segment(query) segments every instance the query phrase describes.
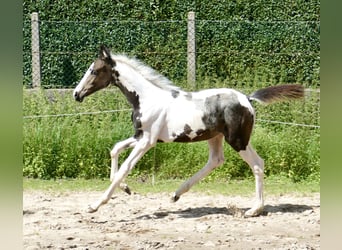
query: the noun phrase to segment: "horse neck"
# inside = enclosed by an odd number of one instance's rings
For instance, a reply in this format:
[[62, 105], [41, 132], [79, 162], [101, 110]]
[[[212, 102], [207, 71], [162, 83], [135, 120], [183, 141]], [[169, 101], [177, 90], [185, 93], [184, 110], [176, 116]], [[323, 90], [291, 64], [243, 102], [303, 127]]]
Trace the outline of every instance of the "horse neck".
[[142, 99], [149, 98], [150, 100], [153, 96], [165, 94], [166, 90], [164, 90], [156, 86], [152, 83], [146, 79], [137, 71], [125, 63], [117, 62], [116, 70], [118, 71], [119, 77], [118, 76], [119, 81], [116, 85], [118, 86], [121, 91], [126, 97], [128, 101], [132, 104], [135, 109], [139, 103]]

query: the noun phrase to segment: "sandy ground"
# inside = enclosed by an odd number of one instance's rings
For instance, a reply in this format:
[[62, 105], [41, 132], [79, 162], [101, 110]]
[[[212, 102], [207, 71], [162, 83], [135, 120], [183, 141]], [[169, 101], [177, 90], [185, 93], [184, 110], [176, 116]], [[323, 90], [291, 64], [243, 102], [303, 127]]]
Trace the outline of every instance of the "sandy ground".
[[170, 203], [171, 194], [162, 193], [142, 195], [134, 193], [130, 196], [122, 192], [117, 192], [108, 204], [101, 207], [98, 212], [91, 214], [85, 212], [87, 205], [99, 197], [102, 192], [74, 192], [67, 194], [55, 194], [38, 191], [25, 191], [23, 195], [23, 249], [30, 249], [320, 249], [320, 194], [314, 194], [308, 197], [303, 197], [288, 195], [266, 197], [264, 213], [259, 217], [245, 218], [241, 215], [252, 205], [253, 198], [249, 197], [213, 195], [206, 195], [190, 191], [182, 196], [178, 202]]

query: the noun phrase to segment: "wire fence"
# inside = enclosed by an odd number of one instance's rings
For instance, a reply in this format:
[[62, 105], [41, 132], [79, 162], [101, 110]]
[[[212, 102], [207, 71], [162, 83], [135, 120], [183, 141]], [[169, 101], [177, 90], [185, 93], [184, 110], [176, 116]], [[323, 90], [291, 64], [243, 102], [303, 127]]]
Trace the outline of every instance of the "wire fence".
[[[40, 115], [32, 115], [24, 116], [23, 119], [31, 119], [48, 118], [65, 117], [72, 116], [91, 115], [104, 114], [108, 113], [127, 112], [132, 110], [130, 109], [124, 109], [120, 110], [108, 110], [102, 111], [86, 112], [78, 113], [60, 114]], [[304, 124], [288, 122], [277, 121], [261, 119], [255, 119], [258, 121], [262, 122], [278, 124], [296, 126], [303, 127], [316, 128], [320, 128], [320, 126], [318, 125]]]
[[[256, 118], [256, 121], [264, 123], [299, 127], [306, 128], [320, 129], [320, 106], [319, 108], [320, 91], [315, 89], [305, 89], [305, 99], [302, 105], [297, 110], [290, 107], [284, 107], [287, 108], [279, 112], [282, 108], [277, 107], [275, 111], [271, 109], [267, 108], [267, 112], [262, 111], [263, 107], [262, 106], [257, 108], [260, 111], [258, 115], [262, 118]], [[97, 111], [86, 111], [67, 113], [51, 113], [50, 109], [53, 109], [54, 98], [50, 98], [55, 94], [49, 93], [51, 91], [47, 90], [46, 91], [45, 95], [51, 97], [47, 97], [49, 103], [44, 106], [50, 106], [48, 114], [28, 114], [31, 112], [26, 109], [25, 110], [23, 118], [25, 120], [47, 119], [52, 118], [62, 118], [74, 116], [78, 117], [88, 115], [101, 115], [119, 113], [121, 112], [130, 113], [133, 109], [125, 107], [113, 109], [108, 109]], [[285, 118], [289, 115], [285, 113], [289, 111], [294, 114], [294, 121], [275, 120], [270, 118], [277, 113], [277, 117], [281, 117], [283, 112]], [[71, 89], [62, 89], [58, 90], [50, 90], [53, 92], [57, 91], [60, 95], [65, 92], [69, 94], [66, 96], [70, 96]], [[302, 122], [296, 122], [295, 120], [302, 116], [306, 116], [306, 120]], [[106, 92], [114, 92], [116, 96], [119, 95], [118, 90], [111, 89]], [[27, 95], [25, 98], [27, 99]]]

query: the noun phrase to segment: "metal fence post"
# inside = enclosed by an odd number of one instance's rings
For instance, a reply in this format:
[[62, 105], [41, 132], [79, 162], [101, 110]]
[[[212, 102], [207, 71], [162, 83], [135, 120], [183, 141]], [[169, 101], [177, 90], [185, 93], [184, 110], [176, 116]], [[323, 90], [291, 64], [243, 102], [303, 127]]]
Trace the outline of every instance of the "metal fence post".
[[39, 20], [38, 13], [34, 11], [31, 15], [31, 27], [32, 37], [31, 41], [32, 57], [32, 86], [33, 88], [40, 87], [41, 85], [41, 77], [40, 56], [40, 52], [39, 31]]
[[189, 12], [188, 13], [188, 21], [187, 28], [188, 26], [187, 35], [187, 81], [194, 89], [196, 86], [196, 49], [195, 44], [196, 46], [195, 33], [195, 12], [191, 11]]

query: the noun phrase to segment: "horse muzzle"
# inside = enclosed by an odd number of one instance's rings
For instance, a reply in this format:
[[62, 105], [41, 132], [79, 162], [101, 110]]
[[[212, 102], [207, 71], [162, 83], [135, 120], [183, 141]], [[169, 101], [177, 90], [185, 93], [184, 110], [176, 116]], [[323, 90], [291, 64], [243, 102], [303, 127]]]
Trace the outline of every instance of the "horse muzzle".
[[83, 101], [84, 97], [84, 96], [79, 93], [80, 92], [74, 91], [73, 96], [76, 101], [81, 102]]

